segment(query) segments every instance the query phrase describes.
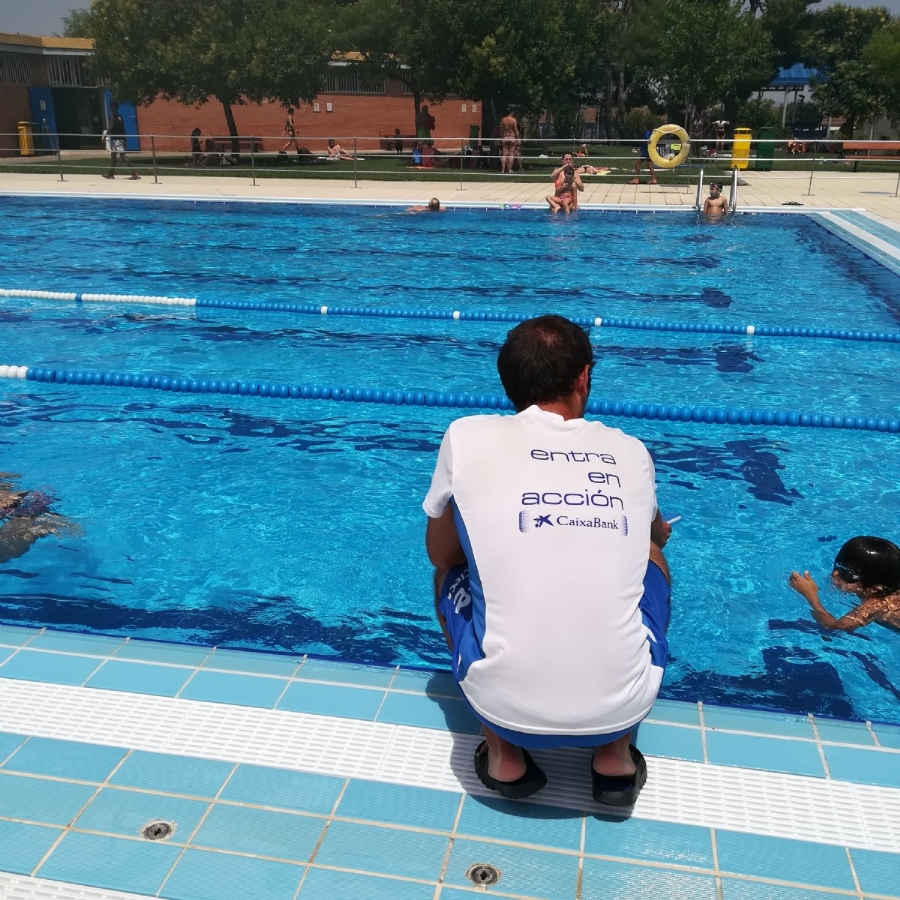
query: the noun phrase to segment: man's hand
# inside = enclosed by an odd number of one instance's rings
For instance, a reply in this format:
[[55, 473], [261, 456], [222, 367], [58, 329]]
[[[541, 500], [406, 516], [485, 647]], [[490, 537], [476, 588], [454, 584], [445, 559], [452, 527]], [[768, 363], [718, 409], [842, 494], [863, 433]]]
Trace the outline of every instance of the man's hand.
[[671, 534], [672, 530], [671, 525], [664, 519], [658, 510], [656, 516], [651, 524], [651, 542], [661, 549], [664, 548]]

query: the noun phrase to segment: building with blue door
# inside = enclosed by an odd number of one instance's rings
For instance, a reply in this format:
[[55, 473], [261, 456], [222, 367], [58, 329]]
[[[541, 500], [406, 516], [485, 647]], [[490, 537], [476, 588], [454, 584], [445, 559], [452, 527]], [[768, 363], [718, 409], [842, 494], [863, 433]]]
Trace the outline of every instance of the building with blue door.
[[[93, 53], [93, 41], [87, 39], [44, 37], [0, 33], [0, 156], [19, 154], [18, 124], [30, 121], [36, 151], [53, 152], [57, 149], [104, 149], [101, 135], [108, 122], [110, 93], [91, 72], [85, 62]], [[120, 107], [127, 133], [126, 149], [140, 150], [134, 106], [122, 103]]]

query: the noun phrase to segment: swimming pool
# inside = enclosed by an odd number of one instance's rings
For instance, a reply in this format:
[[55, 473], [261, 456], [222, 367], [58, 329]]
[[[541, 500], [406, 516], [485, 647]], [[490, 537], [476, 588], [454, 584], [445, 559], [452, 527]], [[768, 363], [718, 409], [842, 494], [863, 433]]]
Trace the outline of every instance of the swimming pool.
[[[424, 494], [442, 431], [460, 410], [211, 395], [0, 380], [3, 468], [56, 493], [61, 511], [84, 525], [85, 537], [40, 541], [26, 556], [3, 565], [2, 619], [184, 641], [296, 650], [377, 662], [445, 664], [444, 646], [430, 616], [430, 575], [422, 548]], [[4, 200], [3, 287], [107, 291], [401, 307], [431, 306], [593, 315], [652, 315], [658, 318], [898, 330], [897, 278], [805, 217], [741, 216], [725, 226], [702, 228], [690, 214], [595, 214], [564, 220], [529, 211], [453, 211], [440, 216], [408, 216], [397, 210], [248, 205]], [[668, 549], [677, 585], [666, 696], [900, 722], [900, 636], [876, 625], [852, 635], [823, 634], [785, 580], [793, 567], [826, 575], [837, 546], [854, 533], [896, 533], [895, 434], [636, 420], [620, 424], [646, 441], [656, 459], [662, 509], [682, 516]], [[508, 326], [500, 323], [317, 317], [275, 313], [4, 299], [0, 308], [5, 362], [61, 368], [346, 385], [383, 389], [499, 393], [493, 359]], [[598, 356], [593, 396], [647, 403], [758, 407], [861, 416], [899, 416], [892, 376], [900, 348], [886, 344], [602, 329], [591, 330]], [[758, 266], [760, 248], [778, 246], [779, 265]], [[835, 613], [849, 605], [826, 590], [825, 604]]]

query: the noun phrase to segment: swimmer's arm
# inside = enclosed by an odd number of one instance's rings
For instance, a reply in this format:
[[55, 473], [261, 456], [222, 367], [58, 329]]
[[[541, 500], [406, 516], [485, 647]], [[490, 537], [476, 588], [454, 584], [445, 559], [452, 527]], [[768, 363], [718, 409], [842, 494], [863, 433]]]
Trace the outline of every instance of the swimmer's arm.
[[584, 191], [584, 185], [579, 174], [578, 175], [577, 171], [574, 177], [574, 182], [578, 191]]
[[866, 600], [861, 604], [839, 619], [835, 617], [822, 606], [818, 593], [818, 586], [806, 570], [802, 576], [797, 572], [793, 572], [789, 579], [789, 585], [806, 599], [811, 609], [813, 617], [820, 626], [832, 630], [852, 631], [871, 622], [875, 617], [877, 611]]
[[709, 198], [706, 198], [705, 202], [704, 200], [704, 205], [702, 210], [703, 214], [708, 214], [709, 212], [709, 206], [710, 202]]
[[553, 170], [550, 176], [551, 180], [555, 180], [559, 174], [564, 170], [564, 166], [560, 166]]
[[723, 194], [722, 200], [723, 198], [723, 214], [727, 215], [729, 212], [729, 204], [727, 199]]
[[426, 530], [426, 550], [430, 561], [437, 568], [449, 568], [467, 563], [459, 537], [454, 518], [452, 505], [448, 503], [442, 515], [436, 518], [429, 517]]

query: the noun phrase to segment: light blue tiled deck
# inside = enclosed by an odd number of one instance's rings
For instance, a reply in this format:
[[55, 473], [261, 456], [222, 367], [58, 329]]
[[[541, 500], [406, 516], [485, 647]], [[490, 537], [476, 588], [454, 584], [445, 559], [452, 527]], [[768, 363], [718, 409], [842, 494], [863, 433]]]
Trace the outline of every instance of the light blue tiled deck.
[[[489, 863], [501, 871], [500, 883], [488, 893], [541, 900], [600, 900], [654, 896], [734, 900], [812, 900], [816, 897], [900, 897], [900, 855], [659, 821], [608, 819], [571, 810], [424, 788], [136, 750], [0, 733], [0, 870], [178, 900], [273, 898], [300, 900], [342, 896], [397, 900], [435, 900], [462, 900], [475, 896], [465, 873], [475, 863]], [[99, 689], [311, 713], [471, 734], [477, 729], [447, 674], [219, 650], [34, 632], [0, 628], [0, 649], [10, 651], [0, 666], [0, 678], [27, 678]], [[727, 709], [661, 700], [640, 730], [638, 742], [651, 756], [900, 787], [900, 728]], [[174, 835], [157, 844], [141, 839], [141, 828], [156, 818], [176, 823]]]

